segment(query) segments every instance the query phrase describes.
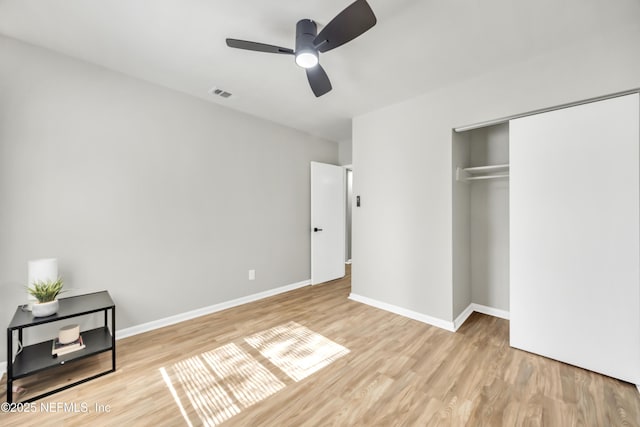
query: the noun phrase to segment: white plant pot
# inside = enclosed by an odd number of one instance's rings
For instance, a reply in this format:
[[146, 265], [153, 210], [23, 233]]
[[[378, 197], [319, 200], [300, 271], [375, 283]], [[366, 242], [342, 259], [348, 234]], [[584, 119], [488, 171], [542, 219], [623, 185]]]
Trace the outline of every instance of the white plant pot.
[[59, 305], [57, 298], [56, 300], [50, 302], [40, 303], [34, 303], [32, 307], [32, 313], [34, 317], [44, 317], [49, 316], [54, 314], [58, 311]]

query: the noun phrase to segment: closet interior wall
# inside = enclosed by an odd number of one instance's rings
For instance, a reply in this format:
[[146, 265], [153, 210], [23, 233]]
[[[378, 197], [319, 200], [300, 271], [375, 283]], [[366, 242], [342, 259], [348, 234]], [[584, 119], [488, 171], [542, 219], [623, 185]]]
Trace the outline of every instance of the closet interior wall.
[[452, 152], [453, 186], [453, 269], [453, 314], [454, 320], [472, 303], [508, 312], [509, 310], [509, 178], [490, 179], [466, 182], [457, 180], [455, 172], [457, 168], [509, 164], [509, 124], [505, 123], [463, 132], [454, 132]]

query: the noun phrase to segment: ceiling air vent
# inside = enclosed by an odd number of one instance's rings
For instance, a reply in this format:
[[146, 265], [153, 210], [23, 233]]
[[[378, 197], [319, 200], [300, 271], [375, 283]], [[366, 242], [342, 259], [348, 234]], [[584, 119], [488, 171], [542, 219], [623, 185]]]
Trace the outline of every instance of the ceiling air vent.
[[216, 87], [214, 87], [209, 90], [209, 94], [216, 96], [227, 99], [231, 97], [232, 93]]

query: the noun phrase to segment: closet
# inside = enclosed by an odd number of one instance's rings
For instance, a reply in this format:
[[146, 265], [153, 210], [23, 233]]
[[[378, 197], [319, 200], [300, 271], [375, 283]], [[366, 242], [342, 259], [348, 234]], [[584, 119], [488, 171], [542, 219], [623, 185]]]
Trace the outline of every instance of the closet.
[[453, 134], [454, 169], [455, 173], [453, 184], [454, 208], [454, 318], [469, 309], [501, 317], [508, 317], [509, 304], [509, 123], [495, 125]]
[[[454, 316], [464, 314], [465, 304], [493, 307], [509, 312], [511, 346], [640, 385], [640, 98], [637, 92], [513, 119], [500, 125], [453, 134], [453, 184]], [[509, 201], [506, 209], [496, 198], [501, 190]], [[497, 149], [496, 144], [503, 145], [506, 138], [508, 149]], [[496, 186], [483, 189], [484, 183]]]

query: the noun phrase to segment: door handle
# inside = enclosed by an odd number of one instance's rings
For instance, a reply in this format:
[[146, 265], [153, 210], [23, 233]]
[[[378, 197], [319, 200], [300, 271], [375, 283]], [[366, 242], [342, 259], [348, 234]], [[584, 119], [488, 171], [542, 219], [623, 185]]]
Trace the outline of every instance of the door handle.
[[323, 231], [323, 230], [322, 228], [318, 228], [316, 227], [312, 230], [315, 232]]

